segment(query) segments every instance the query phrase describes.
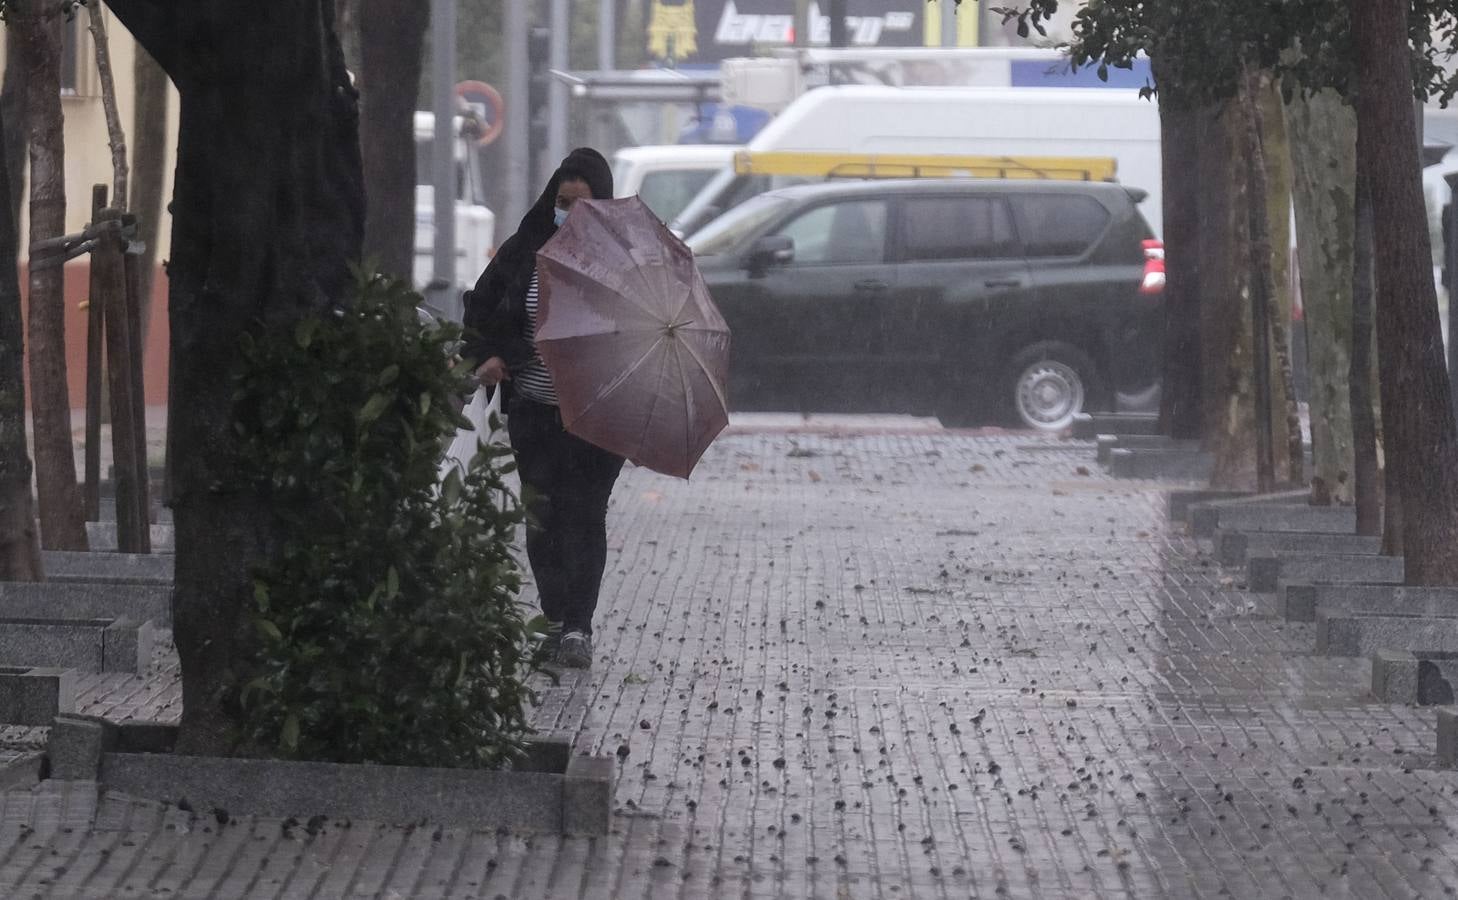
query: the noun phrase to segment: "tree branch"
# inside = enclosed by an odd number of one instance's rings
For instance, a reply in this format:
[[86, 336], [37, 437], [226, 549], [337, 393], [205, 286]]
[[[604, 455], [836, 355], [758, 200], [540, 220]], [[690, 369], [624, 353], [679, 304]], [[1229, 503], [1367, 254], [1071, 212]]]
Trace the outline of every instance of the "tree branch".
[[[176, 66], [179, 40], [176, 27], [174, 0], [106, 0], [106, 4], [133, 36], [175, 83], [177, 79]], [[97, 3], [102, 0], [90, 0]]]

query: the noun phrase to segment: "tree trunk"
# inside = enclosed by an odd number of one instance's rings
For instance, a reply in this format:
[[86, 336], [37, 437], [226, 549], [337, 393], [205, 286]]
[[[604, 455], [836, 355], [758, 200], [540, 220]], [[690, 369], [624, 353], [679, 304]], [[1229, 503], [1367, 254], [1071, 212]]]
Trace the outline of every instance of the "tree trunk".
[[1397, 495], [1387, 500], [1400, 502], [1407, 582], [1413, 585], [1458, 584], [1458, 432], [1453, 411], [1431, 265], [1431, 251], [1421, 181], [1407, 21], [1408, 4], [1399, 0], [1352, 0], [1352, 30], [1356, 40], [1360, 164], [1369, 172], [1375, 237], [1374, 246], [1377, 323], [1386, 460]]
[[163, 212], [166, 155], [168, 140], [168, 77], [147, 52], [138, 45], [134, 62], [134, 106], [133, 135], [135, 150], [132, 185], [132, 211], [138, 216], [138, 238], [146, 247], [142, 258], [140, 298], [143, 348], [150, 330], [151, 305], [154, 277], [158, 263], [158, 243]]
[[[80, 492], [77, 485], [65, 353], [63, 271], [61, 266], [37, 267], [38, 260], [32, 257], [29, 274], [29, 369], [39, 507], [43, 545], [49, 549], [86, 550], [87, 540]], [[63, 119], [60, 96], [61, 7], [27, 3], [10, 9], [7, 26], [17, 32], [20, 54], [28, 73], [28, 94], [30, 166], [30, 239], [32, 243], [64, 235], [66, 212]]]
[[1307, 341], [1309, 401], [1314, 463], [1313, 503], [1348, 505], [1354, 503], [1355, 458], [1351, 392], [1353, 311], [1352, 307], [1355, 195], [1355, 111], [1334, 91], [1328, 90], [1309, 96], [1297, 95], [1285, 106], [1294, 176], [1298, 258]]
[[359, 27], [362, 59], [360, 136], [369, 204], [366, 218], [364, 251], [366, 259], [377, 261], [380, 271], [408, 281], [412, 278], [415, 256], [416, 150], [414, 120], [423, 62], [425, 32], [430, 18], [430, 4], [421, 0], [360, 0]]
[[0, 115], [4, 122], [3, 149], [8, 176], [8, 188], [11, 220], [19, 224], [24, 193], [24, 183], [28, 137], [27, 97], [28, 93], [28, 69], [23, 63], [18, 34], [15, 29], [6, 27], [6, 62], [3, 87], [0, 91]]
[[102, 101], [113, 165], [112, 207], [124, 212], [128, 209], [130, 172], [128, 167], [125, 131], [120, 120], [104, 13], [98, 4], [87, 8], [89, 29], [93, 39], [96, 63], [102, 94]]
[[[37, 581], [43, 578], [43, 570], [32, 500], [32, 471], [26, 438], [23, 352], [24, 348], [20, 290], [16, 262], [18, 251], [18, 233], [9, 196], [10, 182], [6, 157], [0, 152], [0, 581]], [[10, 124], [4, 117], [5, 105], [0, 101], [0, 133]]]
[[1356, 159], [1352, 300], [1352, 346], [1349, 380], [1349, 392], [1352, 421], [1357, 533], [1366, 536], [1377, 536], [1383, 533], [1384, 468], [1379, 458], [1377, 386], [1375, 358], [1373, 256], [1374, 232], [1370, 193], [1361, 160]]
[[[1199, 111], [1190, 105], [1172, 82], [1159, 82], [1163, 167], [1163, 213], [1167, 279], [1164, 295], [1164, 351], [1160, 419], [1160, 432], [1178, 439], [1200, 439], [1202, 430], [1200, 395], [1201, 390], [1200, 277], [1198, 245], [1200, 216], [1198, 184], [1188, 176], [1187, 165], [1198, 156]], [[1155, 76], [1159, 80], [1162, 71], [1156, 60]]]
[[269, 497], [238, 475], [239, 446], [233, 424], [233, 377], [241, 364], [240, 335], [282, 329], [345, 298], [353, 282], [349, 266], [360, 258], [364, 213], [358, 126], [358, 95], [351, 86], [334, 28], [334, 0], [312, 0], [272, 6], [268, 15], [226, 0], [160, 4], [155, 0], [112, 0], [112, 8], [176, 83], [181, 99], [172, 253], [169, 267], [172, 362], [169, 450], [177, 541], [173, 627], [183, 671], [183, 715], [179, 751], [189, 753], [251, 752], [233, 745], [237, 685], [249, 670], [255, 646], [248, 616], [253, 598], [253, 571], [275, 553], [280, 525]]
[[1239, 259], [1248, 266], [1247, 279], [1251, 312], [1251, 337], [1255, 379], [1256, 459], [1259, 491], [1271, 491], [1275, 488], [1278, 436], [1275, 417], [1279, 402], [1271, 339], [1278, 310], [1272, 256], [1267, 165], [1262, 143], [1258, 74], [1249, 72], [1243, 80], [1238, 100], [1240, 115], [1239, 135], [1246, 166], [1245, 202], [1247, 254]]
[[1289, 140], [1286, 130], [1281, 97], [1268, 73], [1253, 74], [1251, 88], [1255, 99], [1259, 145], [1265, 179], [1265, 217], [1269, 240], [1270, 294], [1270, 318], [1273, 367], [1273, 391], [1272, 430], [1278, 437], [1277, 471], [1280, 479], [1291, 485], [1305, 485], [1305, 449], [1294, 376], [1291, 335], [1294, 316], [1291, 264], [1291, 207], [1292, 175]]
[[1240, 113], [1232, 103], [1202, 111], [1196, 181], [1199, 185], [1200, 327], [1202, 338], [1202, 401], [1205, 447], [1215, 458], [1211, 487], [1234, 490], [1252, 490], [1256, 488], [1254, 392], [1249, 290], [1247, 193], [1243, 179], [1235, 178], [1231, 160], [1242, 158], [1240, 141], [1236, 137]]

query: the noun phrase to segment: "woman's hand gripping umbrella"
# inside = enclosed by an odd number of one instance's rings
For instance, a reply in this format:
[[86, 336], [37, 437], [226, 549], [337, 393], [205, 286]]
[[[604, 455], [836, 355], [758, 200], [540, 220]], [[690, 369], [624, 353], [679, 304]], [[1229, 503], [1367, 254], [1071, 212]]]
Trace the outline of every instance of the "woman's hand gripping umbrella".
[[564, 428], [582, 439], [660, 473], [687, 478], [709, 445], [728, 423], [726, 396], [730, 336], [727, 324], [713, 303], [690, 250], [637, 197], [617, 200], [581, 200], [555, 236], [537, 253], [542, 295], [535, 343], [556, 387]]

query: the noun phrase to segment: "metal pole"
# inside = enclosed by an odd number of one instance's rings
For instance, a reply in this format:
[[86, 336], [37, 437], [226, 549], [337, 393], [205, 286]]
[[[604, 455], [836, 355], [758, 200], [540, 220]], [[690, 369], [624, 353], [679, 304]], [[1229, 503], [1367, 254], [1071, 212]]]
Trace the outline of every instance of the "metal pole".
[[447, 318], [457, 321], [461, 318], [459, 307], [455, 207], [457, 194], [455, 109], [456, 51], [456, 0], [432, 0], [432, 77], [435, 130], [432, 159], [434, 178], [434, 244], [433, 277], [427, 291], [428, 305]]
[[936, 0], [941, 8], [941, 43], [943, 47], [955, 47], [959, 46], [958, 21], [958, 5], [952, 0]]
[[[567, 85], [557, 78], [552, 76], [548, 91], [549, 114], [546, 158], [543, 165], [547, 177], [567, 152], [568, 110], [569, 97]], [[550, 12], [551, 20], [549, 43], [549, 68], [555, 71], [566, 71], [569, 65], [568, 56], [571, 24], [570, 15], [570, 0], [551, 0]]]
[[505, 160], [503, 205], [497, 220], [498, 243], [514, 230], [527, 208], [530, 177], [529, 140], [531, 112], [528, 99], [529, 66], [527, 48], [529, 27], [529, 0], [506, 0], [503, 37], [505, 54], [506, 93], [504, 99], [506, 121], [503, 135]]
[[809, 0], [795, 0], [793, 25], [794, 33], [794, 39], [793, 46], [798, 47], [810, 47], [812, 26], [809, 15]]
[[615, 70], [616, 60], [617, 0], [599, 0], [598, 69], [605, 72]]

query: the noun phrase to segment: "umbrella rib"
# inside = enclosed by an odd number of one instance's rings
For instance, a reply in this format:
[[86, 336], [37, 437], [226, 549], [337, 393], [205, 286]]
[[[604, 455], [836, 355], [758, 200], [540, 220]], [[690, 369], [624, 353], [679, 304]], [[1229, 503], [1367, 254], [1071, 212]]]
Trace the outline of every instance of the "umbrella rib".
[[623, 385], [627, 380], [644, 366], [657, 348], [662, 339], [661, 337], [643, 353], [637, 360], [615, 379], [578, 413], [577, 419], [583, 418], [602, 401], [606, 399]]
[[722, 387], [713, 376], [709, 367], [694, 347], [686, 342], [679, 342], [699, 366], [706, 376], [708, 381], [721, 405], [727, 410], [727, 398]]

